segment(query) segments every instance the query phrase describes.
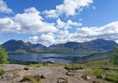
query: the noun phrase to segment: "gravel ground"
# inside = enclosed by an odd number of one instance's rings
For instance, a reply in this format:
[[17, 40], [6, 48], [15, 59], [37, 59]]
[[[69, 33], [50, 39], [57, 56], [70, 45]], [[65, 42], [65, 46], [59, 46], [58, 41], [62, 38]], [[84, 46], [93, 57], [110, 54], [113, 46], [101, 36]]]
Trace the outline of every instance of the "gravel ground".
[[[82, 76], [82, 74], [86, 71], [85, 69], [81, 70], [77, 70], [74, 76], [68, 76], [67, 74], [68, 70], [64, 69], [64, 67], [41, 67], [37, 68], [33, 67], [29, 67], [28, 66], [29, 70], [25, 70], [22, 68], [27, 67], [23, 65], [11, 64], [7, 64], [3, 65], [0, 65], [0, 69], [4, 69], [7, 73], [6, 73], [2, 76], [0, 76], [0, 83], [22, 83], [18, 81], [22, 80], [25, 75], [41, 75], [43, 74], [46, 78], [41, 80], [41, 83], [57, 83], [57, 82], [59, 78], [63, 78], [68, 80], [68, 83], [93, 83], [94, 79], [95, 80], [97, 79], [93, 77], [91, 77], [91, 80], [87, 80], [89, 81], [83, 79]], [[100, 83], [107, 83], [109, 82], [105, 82], [101, 80]]]

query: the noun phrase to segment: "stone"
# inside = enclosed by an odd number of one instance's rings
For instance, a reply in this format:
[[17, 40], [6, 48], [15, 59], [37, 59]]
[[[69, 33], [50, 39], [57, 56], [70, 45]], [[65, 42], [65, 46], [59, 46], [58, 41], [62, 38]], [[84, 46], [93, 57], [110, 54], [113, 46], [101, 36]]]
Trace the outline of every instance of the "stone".
[[9, 81], [14, 79], [14, 75], [11, 73], [7, 73], [3, 75], [2, 78], [3, 81]]
[[68, 83], [68, 80], [65, 78], [59, 78], [57, 81], [57, 83]]
[[104, 75], [101, 75], [103, 80], [104, 79], [108, 76]]
[[71, 76], [75, 76], [75, 72], [70, 71], [66, 73], [66, 75]]
[[108, 76], [104, 75], [99, 75], [101, 76], [97, 76], [97, 78], [102, 79], [104, 79]]
[[91, 80], [91, 76], [86, 76], [86, 80]]
[[0, 81], [2, 79], [1, 75], [0, 77]]
[[83, 75], [82, 78], [84, 78], [86, 80], [91, 80], [91, 76], [85, 75]]
[[47, 76], [43, 74], [39, 77], [41, 77], [43, 79], [47, 78]]

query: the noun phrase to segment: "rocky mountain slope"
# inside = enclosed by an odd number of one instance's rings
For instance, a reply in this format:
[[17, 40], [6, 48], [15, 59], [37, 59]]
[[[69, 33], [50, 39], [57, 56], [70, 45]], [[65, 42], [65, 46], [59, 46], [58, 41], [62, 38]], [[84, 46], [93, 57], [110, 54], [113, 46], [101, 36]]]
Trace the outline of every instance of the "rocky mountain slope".
[[64, 53], [98, 53], [107, 51], [112, 50], [116, 45], [117, 47], [117, 43], [113, 41], [101, 39], [97, 39], [97, 40], [90, 41], [81, 43], [73, 42], [68, 42], [64, 44], [51, 45], [48, 49], [53, 52], [54, 52], [61, 53], [59, 52]]
[[6, 50], [8, 52], [15, 53], [13, 52], [18, 53], [40, 53], [44, 52], [42, 53], [96, 53], [105, 52], [111, 50], [116, 46], [117, 46], [117, 43], [113, 41], [109, 40], [99, 39], [91, 41], [81, 43], [73, 42], [69, 42], [62, 44], [52, 45], [48, 47], [45, 46], [41, 44], [33, 44], [29, 42], [24, 42], [20, 40], [10, 40], [2, 44], [2, 45]]

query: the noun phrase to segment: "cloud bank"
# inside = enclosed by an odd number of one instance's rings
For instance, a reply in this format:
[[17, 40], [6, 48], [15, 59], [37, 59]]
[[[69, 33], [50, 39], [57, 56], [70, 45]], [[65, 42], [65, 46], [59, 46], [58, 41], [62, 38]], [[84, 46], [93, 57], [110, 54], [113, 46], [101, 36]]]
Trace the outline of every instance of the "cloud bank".
[[21, 33], [32, 34], [43, 33], [56, 32], [58, 30], [54, 25], [53, 23], [49, 23], [42, 20], [44, 19], [40, 16], [40, 12], [33, 7], [27, 9], [26, 10], [25, 8], [24, 13], [20, 14], [16, 14], [14, 17], [0, 18], [0, 22], [1, 30], [0, 32], [5, 33]]
[[[48, 46], [52, 44], [63, 43], [72, 41], [75, 42], [84, 42], [96, 39], [104, 39], [118, 41], [118, 21], [113, 22], [100, 27], [92, 26], [94, 27], [82, 27], [84, 24], [80, 22], [74, 21], [68, 18], [68, 17], [72, 17], [80, 14], [84, 9], [84, 8], [89, 7], [89, 5], [93, 3], [93, 0], [63, 0], [63, 3], [59, 5], [57, 5], [55, 9], [47, 10], [45, 10], [41, 12], [34, 7], [31, 7], [26, 9], [25, 8], [23, 13], [16, 13], [15, 15], [6, 17], [0, 17], [0, 34], [11, 33], [24, 35], [22, 34], [27, 34], [34, 35], [27, 38], [27, 41], [29, 41], [33, 43], [40, 43], [44, 45]], [[0, 13], [11, 13], [14, 11], [10, 8], [8, 8], [7, 4], [2, 0], [0, 0]], [[48, 18], [50, 18], [54, 20], [55, 21], [49, 21], [45, 20]], [[94, 10], [97, 8], [94, 6], [92, 6], [92, 9]], [[66, 19], [67, 20], [65, 20], [61, 18], [62, 16]], [[45, 18], [46, 16], [46, 19]]]
[[118, 21], [114, 22], [113, 22], [100, 27], [86, 27], [78, 28], [77, 32], [73, 33], [69, 33], [69, 31], [67, 30], [62, 30], [58, 31], [58, 35], [57, 33], [55, 37], [54, 34], [52, 33], [53, 35], [48, 35], [50, 34], [44, 35], [48, 37], [43, 37], [39, 36], [39, 37], [37, 36], [36, 40], [34, 37], [36, 36], [32, 37], [29, 38], [36, 42], [39, 42], [43, 44], [45, 43], [39, 41], [41, 37], [41, 39], [42, 41], [47, 40], [47, 42], [51, 42], [51, 44], [63, 43], [72, 41], [73, 42], [84, 42], [97, 39], [100, 39], [113, 40], [117, 42], [118, 40]]
[[2, 0], [0, 0], [0, 13], [12, 13], [14, 11], [10, 8], [8, 8], [8, 7], [4, 1]]
[[48, 10], [46, 10], [42, 13], [46, 14], [46, 17], [53, 18], [57, 18], [62, 15], [69, 16], [73, 16], [77, 14], [77, 13], [82, 11], [84, 7], [86, 7], [90, 5], [92, 2], [93, 4], [93, 0], [64, 0], [63, 4], [58, 5], [57, 4], [56, 9]]

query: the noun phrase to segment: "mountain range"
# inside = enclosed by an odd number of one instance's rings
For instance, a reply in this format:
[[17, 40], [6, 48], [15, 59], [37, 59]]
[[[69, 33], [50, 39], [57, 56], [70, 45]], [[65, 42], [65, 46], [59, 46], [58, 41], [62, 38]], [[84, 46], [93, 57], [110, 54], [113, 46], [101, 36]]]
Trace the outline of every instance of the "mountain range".
[[5, 48], [8, 53], [22, 53], [35, 52], [40, 52], [44, 50], [45, 49], [47, 49], [47, 47], [41, 44], [33, 44], [29, 42], [24, 42], [21, 40], [16, 40], [12, 39], [14, 40], [10, 40], [2, 44], [2, 47]]
[[24, 42], [21, 40], [16, 40], [12, 39], [14, 40], [10, 40], [2, 44], [2, 47], [4, 47], [8, 53], [99, 53], [108, 51], [112, 50], [116, 45], [117, 47], [117, 43], [115, 41], [100, 39], [98, 39], [91, 41], [81, 43], [75, 42], [69, 42], [62, 44], [50, 45], [52, 46], [47, 47], [41, 44], [34, 44], [30, 42]]
[[113, 49], [117, 44], [115, 41], [101, 39], [97, 39], [95, 40], [81, 43], [73, 42], [68, 42], [64, 44], [51, 45], [49, 48], [49, 50], [53, 52], [56, 52], [63, 53], [61, 52], [66, 53], [96, 53], [105, 52]]

